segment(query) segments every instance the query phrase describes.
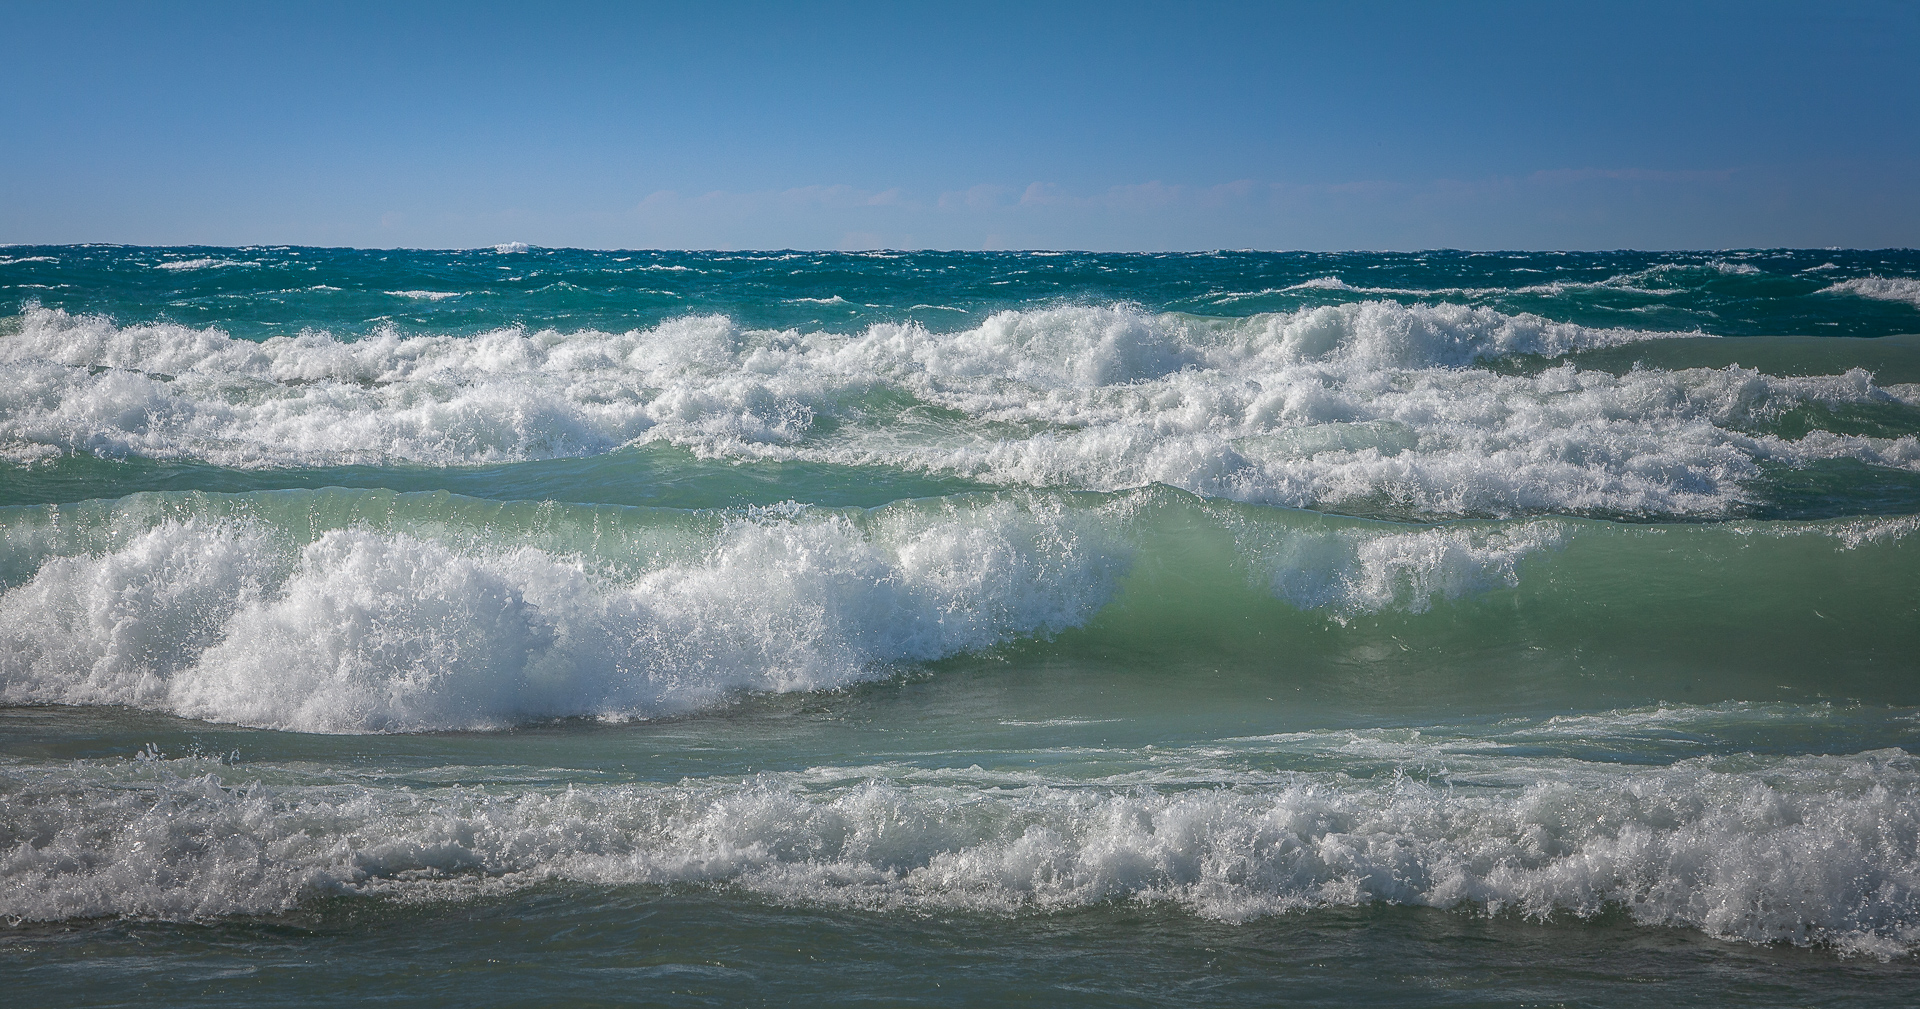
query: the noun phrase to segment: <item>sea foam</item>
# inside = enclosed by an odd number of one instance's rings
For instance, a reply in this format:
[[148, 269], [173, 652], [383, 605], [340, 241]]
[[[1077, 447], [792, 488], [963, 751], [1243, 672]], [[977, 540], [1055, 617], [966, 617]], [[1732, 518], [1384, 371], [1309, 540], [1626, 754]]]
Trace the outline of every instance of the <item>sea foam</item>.
[[203, 257], [184, 260], [171, 260], [161, 261], [153, 264], [154, 268], [178, 272], [241, 266], [260, 266], [258, 261], [241, 261]]
[[1078, 782], [1036, 783], [990, 771], [824, 767], [737, 779], [539, 789], [399, 788], [350, 780], [228, 785], [236, 771], [193, 760], [92, 761], [61, 768], [0, 768], [0, 913], [19, 921], [125, 916], [189, 919], [282, 912], [320, 896], [353, 895], [414, 902], [452, 899], [564, 880], [606, 885], [726, 885], [796, 903], [1014, 914], [1115, 902], [1169, 903], [1221, 920], [1381, 902], [1553, 917], [1624, 913], [1640, 924], [1692, 927], [1723, 939], [1814, 944], [1890, 958], [1920, 947], [1920, 772], [1897, 748], [1851, 755], [1688, 760], [1662, 769], [1565, 761], [1524, 763], [1523, 784], [1422, 782], [1399, 775], [1287, 774], [1268, 784], [1194, 789]]
[[1000, 502], [964, 514], [893, 509], [856, 525], [848, 515], [758, 514], [727, 519], [696, 548], [616, 574], [597, 559], [521, 544], [357, 526], [319, 531], [303, 544], [295, 531], [254, 520], [206, 517], [161, 520], [142, 530], [137, 517], [103, 533], [111, 545], [45, 559], [26, 581], [0, 594], [0, 703], [128, 704], [218, 721], [322, 733], [494, 728], [558, 716], [649, 717], [712, 705], [738, 692], [824, 689], [885, 675], [903, 663], [929, 660], [1080, 624], [1111, 597], [1125, 565], [1125, 547], [1106, 541], [1094, 516]]
[[[1645, 527], [1552, 518], [1419, 526], [1250, 509], [1159, 488], [1117, 495], [1008, 492], [902, 502], [869, 511], [786, 507], [719, 512], [502, 502], [367, 490], [147, 494], [47, 508], [0, 509], [0, 704], [128, 705], [211, 721], [314, 732], [347, 733], [505, 728], [558, 717], [649, 718], [729, 704], [742, 693], [829, 690], [893, 675], [924, 663], [1081, 630], [1119, 648], [1143, 626], [1170, 641], [1231, 642], [1262, 633], [1257, 648], [1275, 662], [1314, 652], [1319, 630], [1363, 620], [1347, 645], [1360, 650], [1471, 623], [1486, 647], [1600, 627], [1591, 606], [1650, 636], [1677, 635], [1696, 645], [1723, 631], [1722, 608], [1736, 604], [1777, 633], [1820, 618], [1805, 607], [1808, 592], [1866, 622], [1832, 643], [1826, 658], [1893, 653], [1910, 646], [1910, 519]], [[1792, 591], [1731, 590], [1694, 567], [1773, 583], [1790, 574]], [[1276, 617], [1269, 601], [1283, 602], [1302, 619]], [[1649, 581], [1623, 593], [1621, 571]], [[1503, 592], [1509, 600], [1487, 609], [1474, 601]], [[1796, 669], [1769, 674], [1802, 683]]]
[[1920, 308], [1920, 279], [1905, 277], [1890, 278], [1875, 276], [1868, 276], [1839, 282], [1823, 289], [1821, 293], [1848, 294], [1879, 300], [1904, 302]]
[[1675, 335], [1589, 328], [1463, 306], [1365, 302], [1228, 321], [1085, 306], [1000, 312], [973, 329], [942, 333], [914, 324], [878, 324], [853, 334], [745, 330], [724, 316], [688, 316], [627, 333], [500, 330], [471, 337], [378, 335], [348, 342], [317, 333], [252, 342], [175, 324], [128, 325], [30, 307], [17, 332], [0, 339], [0, 452], [20, 465], [61, 453], [196, 459], [236, 467], [384, 464], [465, 465], [600, 454], [638, 442], [671, 442], [707, 456], [878, 465], [1010, 485], [1116, 490], [1159, 482], [1207, 495], [1301, 507], [1386, 509], [1419, 518], [1545, 512], [1720, 517], [1746, 503], [1762, 467], [1842, 458], [1909, 471], [1920, 467], [1920, 440], [1831, 429], [1790, 436], [1773, 427], [1794, 410], [1905, 410], [1920, 406], [1920, 387], [1877, 385], [1866, 371], [1789, 379], [1743, 368], [1600, 372], [1564, 365], [1511, 374], [1476, 365], [1521, 354], [1536, 359]]

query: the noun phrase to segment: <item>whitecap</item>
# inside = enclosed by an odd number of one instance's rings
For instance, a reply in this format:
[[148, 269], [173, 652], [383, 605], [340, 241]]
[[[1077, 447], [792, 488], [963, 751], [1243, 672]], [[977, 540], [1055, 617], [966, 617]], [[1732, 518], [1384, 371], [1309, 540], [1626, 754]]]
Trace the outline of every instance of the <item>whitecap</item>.
[[210, 258], [194, 258], [196, 259], [164, 261], [153, 264], [154, 268], [172, 271], [187, 271], [230, 267], [259, 266], [258, 261], [240, 261]]
[[729, 519], [703, 542], [683, 546], [636, 570], [609, 570], [587, 558], [511, 541], [495, 543], [360, 526], [325, 530], [302, 544], [291, 530], [244, 518], [201, 516], [153, 522], [136, 507], [108, 528], [105, 546], [48, 558], [24, 581], [0, 594], [0, 703], [119, 704], [259, 727], [334, 733], [500, 728], [551, 717], [645, 718], [714, 706], [740, 692], [830, 689], [887, 675], [899, 667], [1078, 626], [1112, 597], [1129, 552], [1104, 532], [1100, 516], [1007, 501], [952, 515], [900, 508], [858, 524], [847, 515], [773, 509]]
[[[600, 454], [637, 442], [671, 442], [707, 456], [888, 466], [1008, 485], [1116, 490], [1156, 483], [1243, 501], [1311, 507], [1364, 503], [1420, 516], [1504, 516], [1542, 510], [1718, 517], [1746, 504], [1763, 465], [1850, 459], [1894, 469], [1920, 469], [1920, 440], [1817, 431], [1793, 440], [1761, 431], [1802, 404], [1875, 407], [1912, 402], [1908, 387], [1877, 385], [1869, 373], [1783, 378], [1744, 368], [1598, 372], [1564, 364], [1518, 375], [1475, 366], [1518, 354], [1542, 358], [1691, 334], [1593, 328], [1460, 305], [1368, 301], [1222, 320], [1088, 305], [993, 313], [970, 328], [939, 332], [917, 323], [879, 323], [850, 334], [747, 329], [725, 316], [688, 316], [624, 333], [499, 330], [470, 337], [408, 336], [390, 328], [353, 342], [313, 332], [255, 342], [176, 324], [118, 326], [103, 318], [29, 306], [17, 331], [0, 339], [0, 453], [18, 459], [60, 452], [195, 459], [237, 467], [399, 463], [465, 465]], [[884, 388], [949, 415], [903, 429], [869, 397]]]
[[565, 880], [601, 885], [726, 886], [784, 903], [877, 911], [1045, 913], [1119, 902], [1177, 907], [1220, 922], [1379, 903], [1513, 913], [1538, 920], [1620, 913], [1642, 927], [1687, 927], [1724, 940], [1809, 945], [1891, 959], [1920, 947], [1920, 865], [1910, 840], [1920, 828], [1919, 778], [1910, 755], [1896, 749], [1837, 756], [1750, 757], [1748, 771], [1701, 759], [1654, 767], [1533, 761], [1526, 783], [1457, 789], [1397, 775], [1289, 774], [1281, 782], [1225, 788], [1099, 787], [1069, 780], [1008, 785], [989, 772], [840, 767], [666, 784], [574, 785], [558, 789], [379, 786], [360, 779], [229, 785], [214, 762], [143, 753], [141, 759], [0, 768], [0, 832], [27, 840], [0, 854], [0, 914], [29, 922], [123, 915], [184, 920], [280, 913], [316, 899], [350, 897], [412, 903], [459, 900]]
[[1823, 289], [1818, 293], [1852, 295], [1877, 300], [1903, 302], [1920, 308], [1920, 278], [1867, 276], [1838, 282]]

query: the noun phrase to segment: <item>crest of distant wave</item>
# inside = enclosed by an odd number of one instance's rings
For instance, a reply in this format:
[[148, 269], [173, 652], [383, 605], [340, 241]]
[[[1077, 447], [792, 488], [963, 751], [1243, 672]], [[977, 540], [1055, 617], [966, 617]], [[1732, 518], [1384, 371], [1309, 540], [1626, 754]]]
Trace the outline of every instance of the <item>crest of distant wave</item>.
[[1920, 279], [1907, 277], [1892, 277], [1868, 276], [1839, 282], [1824, 289], [1822, 293], [1849, 294], [1884, 301], [1906, 302], [1920, 309]]

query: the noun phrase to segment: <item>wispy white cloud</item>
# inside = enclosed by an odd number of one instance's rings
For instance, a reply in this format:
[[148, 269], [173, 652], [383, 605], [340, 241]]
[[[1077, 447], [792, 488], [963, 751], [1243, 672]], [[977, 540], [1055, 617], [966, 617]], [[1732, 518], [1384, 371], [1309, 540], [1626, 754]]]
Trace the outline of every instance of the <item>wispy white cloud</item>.
[[991, 184], [978, 184], [965, 190], [942, 192], [937, 199], [937, 206], [944, 210], [964, 209], [971, 210], [984, 210], [1000, 208], [1015, 202], [1011, 197], [1017, 190], [1010, 186]]

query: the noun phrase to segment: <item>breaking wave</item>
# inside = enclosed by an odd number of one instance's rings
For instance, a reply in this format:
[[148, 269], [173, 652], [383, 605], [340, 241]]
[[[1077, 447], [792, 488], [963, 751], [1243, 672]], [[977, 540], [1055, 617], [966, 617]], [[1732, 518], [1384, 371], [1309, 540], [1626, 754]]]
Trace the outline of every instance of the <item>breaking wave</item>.
[[[191, 919], [284, 912], [318, 896], [355, 895], [409, 901], [457, 899], [563, 879], [605, 885], [726, 885], [797, 903], [1023, 914], [1110, 902], [1170, 903], [1222, 920], [1379, 902], [1583, 918], [1618, 909], [1640, 924], [1694, 927], [1721, 939], [1822, 945], [1889, 958], [1920, 947], [1920, 767], [1895, 748], [1853, 755], [1687, 760], [1661, 769], [1562, 761], [1502, 783], [1499, 762], [1483, 757], [1460, 780], [1281, 772], [1264, 783], [1172, 788], [1123, 781], [1033, 782], [1030, 775], [896, 766], [840, 767], [668, 785], [576, 785], [560, 789], [400, 788], [343, 780], [227, 784], [234, 771], [197, 760], [92, 761], [64, 769], [0, 768], [0, 913], [19, 921], [121, 916]], [[1199, 764], [1205, 753], [1173, 751], [1156, 759]]]
[[[1324, 629], [1355, 623], [1349, 646], [1395, 654], [1474, 628], [1475, 642], [1447, 645], [1464, 656], [1618, 632], [1642, 641], [1650, 654], [1720, 641], [1728, 610], [1767, 628], [1738, 635], [1764, 649], [1768, 633], [1800, 641], [1752, 667], [1769, 684], [1807, 679], [1800, 654], [1812, 647], [1824, 658], [1823, 690], [1913, 645], [1911, 519], [1646, 528], [1554, 518], [1415, 527], [1205, 502], [1165, 488], [1112, 496], [1009, 493], [902, 502], [873, 510], [785, 507], [730, 512], [486, 502], [449, 495], [340, 490], [143, 495], [63, 506], [0, 508], [0, 704], [127, 705], [225, 723], [329, 733], [501, 728], [557, 717], [652, 718], [728, 703], [742, 693], [833, 689], [896, 674], [916, 664], [1074, 633], [1081, 649], [1252, 648], [1283, 661], [1308, 655]], [[1808, 597], [1849, 617], [1843, 627], [1806, 608]], [[1468, 604], [1505, 593], [1491, 608]], [[1736, 649], [1724, 661], [1756, 662]]]
[[[1724, 517], [1748, 501], [1764, 467], [1841, 459], [1905, 471], [1920, 471], [1920, 387], [1876, 384], [1870, 372], [1784, 378], [1741, 367], [1603, 373], [1550, 361], [1569, 353], [1679, 335], [1598, 329], [1459, 306], [1366, 302], [1235, 320], [1083, 307], [1000, 312], [975, 329], [940, 334], [915, 324], [876, 324], [855, 335], [744, 330], [725, 316], [689, 316], [630, 333], [500, 330], [474, 337], [379, 335], [347, 343], [318, 332], [253, 342], [177, 325], [117, 326], [104, 319], [32, 307], [0, 345], [0, 452], [19, 465], [71, 453], [199, 460], [232, 467], [417, 464], [451, 466], [602, 454], [637, 442], [669, 442], [706, 456], [874, 465], [1008, 485], [1113, 491], [1155, 483], [1248, 502], [1436, 517], [1541, 513]], [[1536, 368], [1487, 368], [1482, 364], [1506, 360], [1549, 362]]]
[[1901, 277], [1890, 278], [1875, 276], [1869, 276], [1842, 281], [1823, 289], [1822, 293], [1850, 294], [1877, 300], [1904, 302], [1920, 308], [1920, 279]]

